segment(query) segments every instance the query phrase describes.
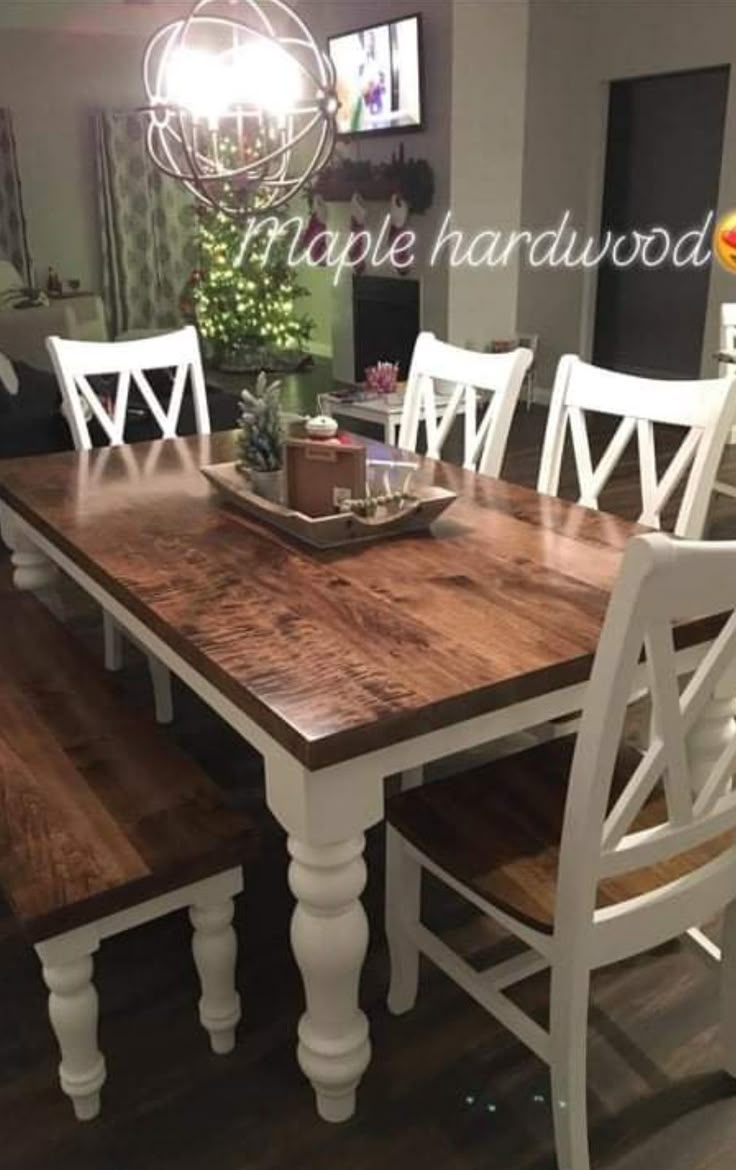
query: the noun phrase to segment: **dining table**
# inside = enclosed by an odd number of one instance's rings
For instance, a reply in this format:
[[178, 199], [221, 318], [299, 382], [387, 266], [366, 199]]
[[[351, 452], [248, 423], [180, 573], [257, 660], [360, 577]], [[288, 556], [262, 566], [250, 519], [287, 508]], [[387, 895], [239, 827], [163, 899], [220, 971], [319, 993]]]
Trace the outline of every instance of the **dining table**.
[[[298, 1024], [297, 1060], [315, 1090], [318, 1113], [327, 1121], [342, 1122], [354, 1113], [357, 1088], [370, 1060], [369, 1022], [358, 1001], [360, 977], [368, 943], [368, 924], [360, 898], [365, 884], [364, 833], [383, 819], [386, 778], [401, 772], [416, 780], [426, 764], [580, 711], [606, 608], [627, 542], [640, 528], [632, 522], [446, 463], [415, 455], [417, 480], [457, 492], [456, 501], [428, 531], [326, 550], [310, 548], [223, 503], [200, 469], [235, 459], [236, 434], [230, 432], [4, 461], [0, 466], [0, 494], [5, 540], [11, 545], [15, 586], [51, 597], [60, 571], [102, 606], [129, 636], [161, 661], [263, 757], [266, 805], [286, 831], [290, 887], [295, 900], [291, 929], [292, 951], [301, 973], [306, 1004]], [[693, 770], [707, 766], [734, 732], [733, 694], [717, 693], [690, 735]], [[714, 634], [709, 624], [695, 622], [678, 631], [677, 670], [691, 671]], [[389, 448], [366, 441], [369, 457], [390, 458]]]

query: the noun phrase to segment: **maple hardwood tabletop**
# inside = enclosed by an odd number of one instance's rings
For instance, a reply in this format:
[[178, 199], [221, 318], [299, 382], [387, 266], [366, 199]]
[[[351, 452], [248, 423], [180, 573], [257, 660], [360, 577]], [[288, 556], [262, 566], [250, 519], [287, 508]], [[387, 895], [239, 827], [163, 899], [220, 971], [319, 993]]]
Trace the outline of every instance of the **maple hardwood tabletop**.
[[[445, 463], [419, 458], [421, 481], [458, 491], [458, 499], [429, 532], [336, 550], [314, 551], [235, 512], [221, 503], [198, 468], [234, 458], [234, 433], [219, 434], [4, 461], [0, 466], [0, 498], [306, 766], [314, 770], [566, 686], [586, 681], [624, 546], [640, 528], [635, 524]], [[368, 443], [373, 455], [386, 455], [385, 446]]]

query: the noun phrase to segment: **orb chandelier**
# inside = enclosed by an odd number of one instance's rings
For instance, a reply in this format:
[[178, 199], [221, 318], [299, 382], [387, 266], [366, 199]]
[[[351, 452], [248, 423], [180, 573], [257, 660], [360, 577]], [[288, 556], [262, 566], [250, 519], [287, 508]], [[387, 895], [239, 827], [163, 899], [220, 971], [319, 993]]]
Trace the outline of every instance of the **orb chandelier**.
[[147, 146], [152, 159], [163, 172], [183, 182], [198, 200], [235, 218], [264, 215], [287, 203], [326, 165], [335, 147], [337, 103], [334, 67], [328, 55], [320, 50], [306, 24], [284, 0], [198, 0], [188, 16], [161, 27], [149, 41], [144, 57], [144, 80], [148, 104]]

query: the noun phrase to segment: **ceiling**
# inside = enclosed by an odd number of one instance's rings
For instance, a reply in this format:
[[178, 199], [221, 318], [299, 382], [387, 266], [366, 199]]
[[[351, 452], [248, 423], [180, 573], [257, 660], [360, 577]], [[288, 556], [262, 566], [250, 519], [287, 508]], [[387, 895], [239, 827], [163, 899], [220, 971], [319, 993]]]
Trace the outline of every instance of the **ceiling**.
[[138, 35], [142, 32], [150, 32], [160, 25], [185, 13], [192, 5], [186, 0], [0, 0], [0, 27], [9, 28]]

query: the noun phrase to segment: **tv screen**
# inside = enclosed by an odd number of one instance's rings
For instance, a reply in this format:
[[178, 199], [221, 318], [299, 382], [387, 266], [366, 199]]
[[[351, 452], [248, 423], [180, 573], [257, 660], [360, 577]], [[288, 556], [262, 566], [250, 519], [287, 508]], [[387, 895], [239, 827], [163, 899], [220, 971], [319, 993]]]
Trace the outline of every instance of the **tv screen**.
[[337, 91], [340, 107], [337, 117], [338, 132], [344, 135], [420, 129], [422, 125], [420, 62], [420, 17], [416, 15], [329, 38], [329, 52], [336, 69]]

